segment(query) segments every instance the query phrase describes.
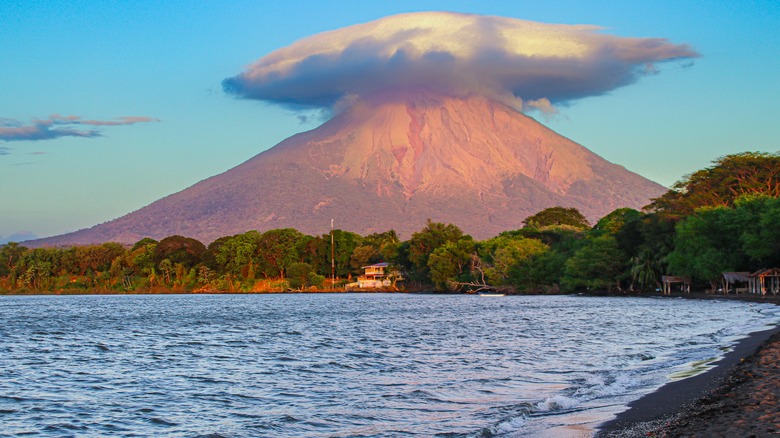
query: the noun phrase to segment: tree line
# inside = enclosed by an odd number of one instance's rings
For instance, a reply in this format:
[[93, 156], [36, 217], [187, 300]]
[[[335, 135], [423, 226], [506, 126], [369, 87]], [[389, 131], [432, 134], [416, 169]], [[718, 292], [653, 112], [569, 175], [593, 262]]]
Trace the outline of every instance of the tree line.
[[[688, 175], [641, 211], [625, 208], [615, 210], [591, 226], [575, 208], [551, 207], [525, 219], [519, 228], [479, 242], [454, 225], [430, 221], [419, 231], [403, 242], [393, 230], [363, 236], [339, 229], [317, 237], [290, 228], [248, 232], [215, 240], [207, 246], [195, 239], [176, 235], [157, 241], [146, 237], [129, 248], [116, 243], [58, 248], [27, 248], [15, 242], [0, 247], [0, 292], [72, 292], [87, 291], [140, 292], [338, 290], [362, 272], [362, 266], [384, 261], [403, 274], [407, 289], [450, 291], [500, 290], [511, 293], [563, 293], [597, 291], [653, 290], [660, 287], [661, 274], [689, 276], [699, 285], [715, 288], [723, 271], [753, 271], [760, 268], [780, 266], [780, 154], [744, 153], [721, 157], [709, 167]], [[331, 282], [331, 253], [334, 257], [336, 282]]]

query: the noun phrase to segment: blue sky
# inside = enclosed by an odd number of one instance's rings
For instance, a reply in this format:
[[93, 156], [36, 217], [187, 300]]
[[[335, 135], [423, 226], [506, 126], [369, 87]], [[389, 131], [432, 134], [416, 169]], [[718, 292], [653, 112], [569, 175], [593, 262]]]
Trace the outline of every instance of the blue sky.
[[[72, 231], [111, 220], [239, 164], [293, 134], [317, 127], [318, 120], [303, 122], [293, 110], [254, 100], [238, 99], [223, 92], [221, 82], [242, 72], [249, 64], [271, 52], [310, 35], [405, 12], [448, 11], [495, 15], [549, 23], [600, 25], [604, 33], [624, 37], [662, 37], [675, 44], [688, 44], [702, 55], [691, 63], [667, 63], [659, 66], [660, 73], [604, 95], [581, 99], [564, 106], [551, 118], [535, 114], [546, 125], [608, 159], [667, 186], [722, 155], [749, 150], [780, 151], [780, 31], [780, 2], [633, 1], [374, 1], [201, 2], [21, 1], [0, 1], [0, 121], [6, 126], [29, 126], [37, 120], [47, 133], [55, 129], [73, 129], [95, 135], [16, 141], [0, 141], [0, 239], [25, 230], [41, 237]], [[70, 125], [57, 125], [65, 116], [72, 116]]]

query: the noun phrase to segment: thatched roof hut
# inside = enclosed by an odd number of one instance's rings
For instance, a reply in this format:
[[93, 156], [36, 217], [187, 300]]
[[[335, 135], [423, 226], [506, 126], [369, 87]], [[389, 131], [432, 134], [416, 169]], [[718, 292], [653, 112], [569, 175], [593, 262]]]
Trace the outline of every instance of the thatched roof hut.
[[766, 295], [767, 292], [774, 294], [780, 293], [780, 268], [766, 268], [755, 272], [749, 275], [748, 280], [749, 289], [751, 293]]
[[729, 294], [732, 290], [736, 293], [741, 293], [748, 292], [748, 286], [751, 273], [749, 272], [724, 272], [722, 275], [722, 289], [725, 294]]

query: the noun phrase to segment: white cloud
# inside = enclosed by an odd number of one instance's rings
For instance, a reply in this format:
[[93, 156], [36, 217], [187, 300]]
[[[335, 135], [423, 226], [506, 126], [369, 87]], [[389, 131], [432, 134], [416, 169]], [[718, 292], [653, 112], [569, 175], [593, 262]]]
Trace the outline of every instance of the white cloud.
[[292, 106], [315, 107], [331, 107], [354, 99], [411, 90], [461, 96], [477, 94], [494, 98], [517, 107], [526, 102], [525, 109], [534, 108], [546, 112], [554, 111], [553, 105], [604, 93], [632, 83], [642, 76], [657, 73], [655, 63], [697, 57], [697, 53], [687, 45], [677, 45], [661, 38], [627, 38], [604, 34], [597, 26], [548, 24], [501, 17], [441, 12], [428, 12], [397, 15], [308, 37], [271, 53], [252, 64], [242, 73], [223, 82], [226, 91], [241, 97], [264, 100]]

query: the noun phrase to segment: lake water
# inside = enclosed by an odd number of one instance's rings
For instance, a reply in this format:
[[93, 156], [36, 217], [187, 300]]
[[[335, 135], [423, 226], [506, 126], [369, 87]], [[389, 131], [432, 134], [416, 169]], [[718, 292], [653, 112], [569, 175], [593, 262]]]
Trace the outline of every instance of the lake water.
[[0, 435], [42, 434], [49, 436], [338, 436], [587, 436], [599, 422], [624, 409], [627, 403], [716, 356], [741, 336], [780, 321], [780, 307], [739, 302], [577, 297], [573, 296], [492, 297], [391, 294], [281, 295], [17, 296], [0, 296]]

